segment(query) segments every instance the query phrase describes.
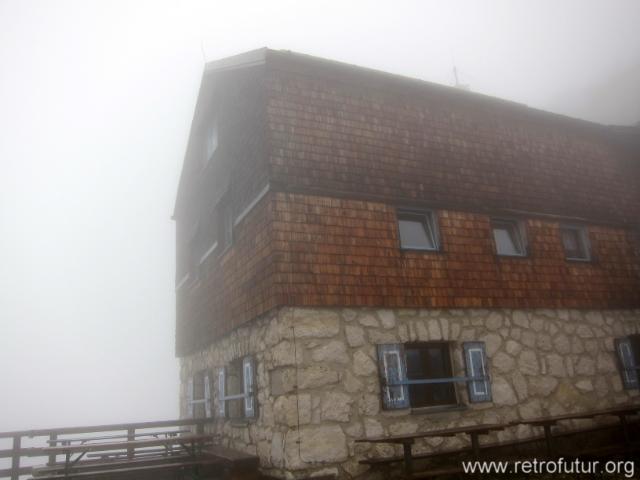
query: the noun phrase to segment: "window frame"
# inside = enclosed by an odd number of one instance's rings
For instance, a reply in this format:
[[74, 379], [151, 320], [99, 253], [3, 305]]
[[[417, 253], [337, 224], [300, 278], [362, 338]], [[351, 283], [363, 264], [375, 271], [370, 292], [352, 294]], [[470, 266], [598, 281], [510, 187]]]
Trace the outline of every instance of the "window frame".
[[[529, 249], [527, 232], [525, 222], [520, 219], [505, 217], [490, 217], [491, 238], [494, 245], [495, 255], [499, 257], [516, 258], [524, 258], [529, 256]], [[509, 225], [514, 228], [514, 232], [518, 235], [517, 239], [521, 245], [522, 252], [514, 254], [504, 253], [500, 253], [498, 249], [498, 243], [495, 237], [495, 227], [500, 224], [505, 225]], [[518, 247], [517, 246], [514, 242], [514, 247]]]
[[228, 200], [229, 199], [224, 199], [219, 203], [218, 212], [218, 222], [217, 247], [220, 247], [220, 255], [222, 255], [232, 247], [234, 240], [234, 219], [232, 206]]
[[[437, 212], [432, 209], [422, 209], [398, 207], [396, 210], [396, 226], [398, 234], [399, 250], [406, 251], [435, 252], [441, 252], [441, 244], [439, 224]], [[434, 247], [406, 246], [403, 245], [400, 224], [403, 216], [408, 217], [412, 217], [421, 219], [427, 236], [430, 236]]]
[[[217, 386], [216, 397], [216, 401], [217, 405], [216, 409], [218, 417], [238, 421], [249, 421], [258, 419], [258, 411], [256, 367], [255, 357], [251, 355], [247, 355], [236, 359], [226, 366], [219, 368], [216, 377]], [[228, 394], [229, 389], [227, 372], [229, 366], [236, 362], [240, 374], [239, 383], [241, 387], [241, 393], [233, 394]], [[241, 406], [242, 416], [230, 416], [229, 402], [242, 400]], [[249, 371], [251, 378], [247, 381], [247, 371]]]
[[[211, 376], [208, 369], [202, 369], [195, 372], [188, 382], [188, 405], [189, 417], [194, 418], [212, 418], [212, 407], [211, 384]], [[201, 404], [204, 409], [203, 416], [196, 415], [196, 407], [200, 406]], [[200, 387], [202, 391], [202, 396], [195, 397], [196, 387]], [[200, 381], [203, 382], [201, 386], [199, 385]], [[198, 385], [196, 385], [196, 380], [198, 381]]]
[[[614, 348], [622, 384], [624, 390], [636, 390], [640, 389], [640, 334], [633, 334], [614, 339]], [[626, 350], [631, 358], [626, 358], [622, 350]], [[632, 365], [626, 365], [629, 360]]]
[[[573, 262], [591, 262], [593, 258], [591, 248], [591, 244], [589, 239], [589, 235], [587, 227], [583, 225], [567, 224], [562, 224], [559, 226], [560, 240], [564, 252], [565, 260]], [[581, 245], [580, 246], [584, 249], [585, 257], [572, 257], [568, 256], [566, 247], [564, 242], [563, 233], [566, 230], [577, 232], [577, 238]]]
[[[376, 344], [378, 369], [380, 386], [380, 397], [382, 409], [390, 411], [411, 409], [411, 413], [424, 414], [458, 410], [468, 408], [462, 400], [460, 387], [455, 384], [461, 383], [466, 385], [468, 393], [468, 403], [493, 403], [492, 386], [492, 377], [490, 373], [490, 360], [487, 356], [485, 342], [480, 340], [464, 342], [460, 344], [451, 340], [435, 340], [401, 343], [384, 343]], [[432, 379], [409, 380], [407, 376], [407, 367], [406, 346], [435, 343], [446, 344], [448, 348], [451, 376]], [[409, 388], [411, 384], [433, 384], [435, 383], [453, 383], [455, 398], [456, 403], [427, 406], [411, 406]], [[475, 376], [471, 368], [473, 361], [468, 352], [472, 349], [479, 351], [481, 356], [483, 376]], [[455, 359], [458, 346], [462, 351], [464, 366], [464, 376], [453, 376], [459, 369]], [[474, 394], [472, 387], [478, 382], [485, 382], [485, 388], [483, 392]], [[387, 360], [388, 356], [396, 357], [400, 362], [395, 368], [389, 368]]]

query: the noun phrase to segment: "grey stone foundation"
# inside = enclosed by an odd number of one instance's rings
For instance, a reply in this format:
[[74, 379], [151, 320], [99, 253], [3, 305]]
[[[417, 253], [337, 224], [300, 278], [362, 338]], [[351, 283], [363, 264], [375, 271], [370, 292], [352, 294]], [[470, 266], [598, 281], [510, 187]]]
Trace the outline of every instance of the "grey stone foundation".
[[[335, 474], [341, 479], [364, 475], [368, 469], [357, 462], [365, 457], [398, 453], [391, 445], [355, 444], [354, 439], [363, 436], [394, 435], [478, 423], [506, 422], [517, 419], [611, 406], [637, 399], [639, 392], [623, 390], [614, 349], [614, 338], [640, 332], [640, 310], [583, 311], [579, 310], [515, 310], [315, 309], [286, 307], [269, 314], [221, 339], [204, 351], [181, 359], [181, 413], [186, 416], [187, 381], [197, 370], [219, 368], [245, 355], [254, 355], [256, 363], [258, 418], [254, 420], [216, 419], [209, 431], [221, 434], [225, 445], [259, 455], [263, 471], [275, 476], [293, 478]], [[465, 375], [461, 346], [462, 341], [484, 341], [490, 368], [493, 402], [469, 404], [465, 386], [456, 386], [462, 408], [434, 414], [408, 410], [382, 411], [376, 352], [376, 344], [447, 340], [452, 342], [454, 375]], [[462, 446], [466, 440], [454, 437], [445, 439], [435, 438], [415, 445], [415, 452]], [[540, 433], [521, 425], [486, 437], [482, 441], [508, 440]], [[588, 425], [589, 420], [566, 423], [570, 427]], [[216, 389], [213, 381], [214, 418], [216, 413]]]

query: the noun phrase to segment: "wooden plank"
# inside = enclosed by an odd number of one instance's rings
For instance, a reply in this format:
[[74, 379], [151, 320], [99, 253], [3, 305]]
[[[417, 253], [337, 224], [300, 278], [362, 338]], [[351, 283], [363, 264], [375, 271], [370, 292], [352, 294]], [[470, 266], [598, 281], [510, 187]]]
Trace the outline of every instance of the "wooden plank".
[[[170, 463], [193, 461], [191, 457], [185, 454], [166, 457], [157, 456], [153, 458], [147, 458], [128, 460], [130, 459], [100, 460], [87, 461], [79, 462], [70, 468], [74, 471], [81, 471], [104, 470], [110, 468], [130, 467], [139, 466], [155, 465]], [[65, 464], [61, 463], [53, 466], [37, 467], [33, 467], [33, 476], [37, 475], [52, 474], [65, 471]]]
[[12, 472], [11, 473], [11, 480], [19, 480], [20, 460], [21, 456], [19, 452], [20, 452], [21, 448], [21, 435], [17, 435], [13, 437], [13, 451], [11, 468]]
[[0, 458], [12, 458], [16, 453], [21, 456], [46, 456], [41, 452], [41, 448], [37, 447], [22, 447], [16, 451], [12, 449], [0, 450]]
[[[32, 470], [32, 467], [28, 466], [24, 466], [26, 467], [20, 467], [18, 470], [18, 475], [27, 475], [31, 474]], [[0, 478], [7, 477], [11, 477], [12, 473], [14, 470], [10, 468], [6, 469], [0, 469]]]
[[367, 438], [360, 438], [355, 440], [355, 442], [362, 443], [403, 443], [408, 440], [413, 440], [421, 438], [434, 437], [446, 437], [461, 434], [485, 434], [491, 431], [503, 430], [509, 426], [508, 424], [481, 424], [470, 426], [436, 430], [411, 434], [392, 436], [383, 436]]
[[189, 444], [194, 443], [202, 443], [212, 439], [212, 435], [184, 435], [186, 436], [172, 437], [161, 439], [148, 439], [118, 442], [98, 443], [88, 443], [80, 445], [75, 445], [48, 447], [41, 448], [40, 451], [47, 454], [56, 454], [63, 455], [69, 453], [76, 453], [102, 451], [128, 449], [131, 447], [138, 448], [153, 446]]
[[[60, 438], [56, 440], [49, 439], [47, 443], [55, 446], [56, 443], [69, 442], [80, 442], [104, 440], [123, 438], [128, 438], [128, 434], [120, 434], [116, 435], [108, 435], [92, 437], [82, 437]], [[181, 429], [179, 430], [168, 430], [149, 432], [136, 433], [134, 436], [136, 439], [142, 437], [150, 437], [167, 436], [185, 434], [190, 434], [192, 430], [186, 429]]]
[[210, 466], [218, 464], [216, 460], [203, 459], [198, 461], [184, 462], [178, 462], [166, 464], [146, 466], [138, 466], [127, 468], [121, 468], [100, 470], [76, 472], [69, 472], [65, 473], [39, 476], [37, 478], [41, 480], [51, 480], [81, 478], [91, 478], [102, 476], [114, 476], [120, 474], [142, 473], [155, 471], [170, 470], [177, 470], [191, 467]]
[[[58, 433], [55, 432], [51, 433], [48, 441], [50, 445], [57, 441], [57, 434]], [[56, 455], [54, 454], [50, 454], [48, 460], [48, 464], [52, 465], [56, 463]]]

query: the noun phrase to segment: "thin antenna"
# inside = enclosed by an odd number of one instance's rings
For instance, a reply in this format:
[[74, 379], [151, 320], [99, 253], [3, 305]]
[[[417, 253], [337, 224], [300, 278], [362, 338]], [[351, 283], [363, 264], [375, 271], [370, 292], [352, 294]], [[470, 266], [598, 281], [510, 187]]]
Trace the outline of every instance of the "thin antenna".
[[459, 82], [458, 71], [457, 67], [454, 62], [453, 70], [454, 78], [455, 82], [453, 87], [463, 90], [470, 90], [470, 86], [467, 84], [463, 84]]
[[200, 43], [202, 56], [203, 57], [203, 61], [206, 65], [207, 59], [206, 61], [206, 56], [204, 46], [202, 39], [201, 39]]

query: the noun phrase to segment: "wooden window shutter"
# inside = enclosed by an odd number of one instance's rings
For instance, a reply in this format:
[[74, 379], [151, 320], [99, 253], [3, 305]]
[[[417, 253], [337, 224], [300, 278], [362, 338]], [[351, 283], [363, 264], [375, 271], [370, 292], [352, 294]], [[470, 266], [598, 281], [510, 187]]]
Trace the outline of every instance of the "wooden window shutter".
[[402, 344], [379, 344], [377, 346], [383, 406], [386, 409], [397, 409], [408, 408], [410, 405], [407, 385], [398, 383], [407, 381], [404, 353], [404, 349]]
[[189, 418], [194, 418], [194, 402], [193, 404], [194, 396], [194, 380], [191, 376], [188, 381], [187, 388], [187, 414]]
[[254, 375], [255, 370], [253, 358], [250, 356], [243, 357], [243, 366], [244, 400], [244, 414], [245, 418], [255, 418], [255, 392], [254, 386], [255, 382]]
[[473, 403], [488, 402], [492, 401], [491, 386], [488, 371], [488, 365], [486, 355], [485, 342], [464, 342], [463, 346], [467, 378], [474, 379], [467, 382], [469, 398], [469, 401]]
[[222, 418], [226, 417], [226, 413], [225, 386], [226, 380], [225, 367], [221, 367], [218, 372], [218, 416]]
[[210, 379], [210, 375], [208, 371], [204, 373], [204, 393], [205, 413], [205, 417], [210, 418], [211, 416], [211, 396]]
[[639, 389], [638, 374], [638, 367], [635, 363], [633, 347], [629, 337], [615, 339], [615, 345], [621, 372], [622, 381], [625, 389]]

